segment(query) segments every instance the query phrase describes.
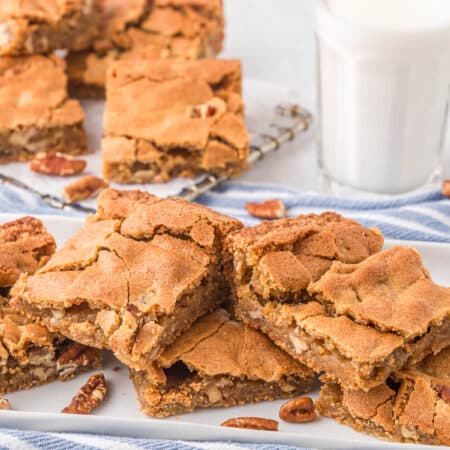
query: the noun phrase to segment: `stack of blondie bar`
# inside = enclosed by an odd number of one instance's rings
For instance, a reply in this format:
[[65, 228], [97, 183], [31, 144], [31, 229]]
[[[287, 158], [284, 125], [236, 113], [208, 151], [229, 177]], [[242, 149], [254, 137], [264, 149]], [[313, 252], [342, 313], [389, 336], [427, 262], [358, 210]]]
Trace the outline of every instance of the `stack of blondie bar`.
[[[194, 177], [204, 174], [236, 177], [248, 167], [249, 139], [243, 115], [241, 64], [238, 60], [214, 60], [221, 49], [224, 36], [224, 17], [222, 0], [61, 0], [32, 1], [13, 0], [0, 5], [0, 96], [3, 102], [0, 117], [0, 163], [33, 159], [30, 169], [44, 175], [62, 176], [77, 175], [85, 169], [86, 163], [78, 170], [72, 158], [53, 153], [71, 155], [85, 153], [87, 149], [87, 137], [83, 127], [84, 113], [78, 100], [70, 98], [68, 92], [75, 97], [102, 98], [106, 96], [105, 126], [102, 152], [104, 180], [85, 177], [70, 185], [64, 196], [70, 201], [94, 196], [107, 185], [106, 181], [122, 183], [160, 183], [179, 177]], [[61, 59], [52, 52], [59, 49], [67, 49], [66, 60]], [[69, 170], [62, 170], [63, 165], [75, 166]]]
[[143, 192], [107, 189], [99, 197], [97, 214], [87, 218], [85, 226], [34, 273], [24, 269], [13, 289], [11, 305], [29, 321], [78, 344], [112, 351], [129, 369], [143, 411], [152, 416], [168, 416], [206, 407], [224, 407], [274, 399], [296, 397], [310, 389], [316, 372], [324, 383], [317, 407], [322, 416], [330, 416], [361, 431], [392, 440], [435, 444], [450, 443], [449, 394], [450, 289], [434, 284], [419, 255], [412, 248], [396, 247], [383, 251], [383, 237], [377, 229], [370, 230], [333, 212], [262, 223], [253, 227], [245, 227], [238, 221], [207, 208], [175, 198], [161, 199]]
[[50, 0], [46, 1], [8, 0], [0, 3], [0, 96], [2, 103], [0, 118], [0, 162], [21, 161], [30, 159], [38, 152], [58, 152], [70, 154], [84, 153], [87, 148], [86, 136], [83, 128], [84, 114], [78, 101], [69, 98], [67, 87], [67, 76], [65, 72], [65, 62], [51, 53], [58, 49], [82, 50], [89, 47], [97, 35], [101, 0]]

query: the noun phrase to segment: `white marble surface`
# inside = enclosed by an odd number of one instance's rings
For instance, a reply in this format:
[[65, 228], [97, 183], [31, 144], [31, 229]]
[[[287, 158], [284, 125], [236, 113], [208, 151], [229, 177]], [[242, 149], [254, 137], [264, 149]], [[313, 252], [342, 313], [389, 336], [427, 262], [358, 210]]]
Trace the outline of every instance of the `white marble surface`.
[[[242, 59], [246, 77], [259, 79], [284, 86], [288, 92], [297, 92], [303, 104], [315, 113], [316, 100], [315, 47], [313, 16], [315, 0], [225, 0], [227, 20], [227, 39], [223, 57], [236, 57]], [[312, 137], [307, 141], [296, 142], [281, 152], [268, 158], [243, 176], [242, 180], [254, 182], [269, 182], [288, 186], [300, 190], [321, 190], [318, 174], [315, 142]], [[450, 136], [446, 138], [447, 160], [445, 175], [450, 178]]]

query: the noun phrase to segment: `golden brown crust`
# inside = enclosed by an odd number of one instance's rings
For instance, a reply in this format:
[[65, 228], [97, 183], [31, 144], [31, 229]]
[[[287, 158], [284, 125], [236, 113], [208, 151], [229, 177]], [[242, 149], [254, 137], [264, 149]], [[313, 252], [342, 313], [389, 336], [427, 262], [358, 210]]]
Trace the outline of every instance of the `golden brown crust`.
[[241, 70], [239, 61], [210, 60], [192, 61], [170, 60], [146, 60], [138, 58], [129, 58], [112, 65], [108, 76], [105, 121], [105, 137], [103, 141], [103, 170], [105, 178], [122, 183], [164, 182], [178, 176], [192, 176], [204, 172], [227, 174], [237, 174], [247, 167], [249, 137], [242, 117], [241, 84]]
[[[382, 383], [394, 371], [409, 363], [419, 360], [431, 352], [441, 350], [448, 340], [449, 306], [449, 290], [436, 285], [431, 281], [417, 253], [410, 249], [396, 248], [379, 254], [384, 240], [379, 232], [367, 229], [334, 213], [327, 213], [265, 223], [233, 233], [227, 238], [226, 245], [228, 253], [227, 273], [234, 290], [236, 314], [241, 320], [266, 332], [276, 343], [329, 380], [336, 380], [348, 387], [367, 390]], [[431, 297], [437, 301], [429, 303]]]
[[260, 288], [258, 284], [252, 287], [254, 277], [249, 277], [250, 284], [236, 287], [237, 298], [236, 313], [245, 321], [269, 334], [277, 344], [323, 375], [324, 379], [337, 381], [349, 388], [367, 390], [382, 383], [392, 372], [422, 359], [428, 354], [439, 351], [447, 345], [449, 337], [450, 309], [450, 289], [435, 285], [429, 278], [418, 253], [413, 249], [397, 247], [390, 250], [378, 253], [358, 264], [344, 264], [337, 262], [317, 282], [309, 284], [308, 295], [294, 297], [286, 288], [301, 289], [307, 282], [303, 274], [296, 287], [287, 276], [295, 277], [295, 272], [286, 271], [282, 277], [278, 276], [278, 286], [272, 282], [272, 290]]
[[126, 58], [130, 55], [139, 55], [147, 59], [174, 57], [185, 59], [193, 59], [216, 56], [221, 51], [224, 34], [223, 6], [221, 0], [206, 1], [192, 0], [157, 0], [153, 2], [146, 0], [136, 0], [124, 2], [120, 0], [105, 0], [104, 11], [100, 34], [91, 51], [79, 52], [71, 52], [68, 57], [70, 82], [76, 92], [87, 95], [101, 96], [105, 85], [107, 68], [111, 62], [121, 57]]
[[199, 320], [164, 351], [155, 363], [151, 372], [147, 373], [131, 372], [144, 411], [151, 415], [161, 416], [170, 415], [208, 406], [223, 407], [297, 395], [309, 389], [312, 383], [313, 375], [311, 371], [278, 348], [263, 334], [231, 319], [228, 313], [221, 309]]
[[401, 371], [395, 374], [389, 384], [384, 384], [368, 392], [347, 390], [334, 384], [327, 384], [322, 389], [320, 398], [317, 403], [318, 410], [323, 415], [335, 418], [340, 422], [349, 425], [358, 431], [375, 435], [382, 438], [393, 441], [440, 445], [450, 445], [450, 401], [443, 393], [450, 390], [450, 347], [438, 354], [427, 358], [424, 362], [411, 369]]
[[14, 221], [6, 223], [0, 226], [0, 287], [11, 287], [17, 280], [22, 272], [31, 274], [35, 272], [48, 261], [56, 249], [56, 245], [54, 239], [47, 231], [41, 221], [32, 217], [25, 217]]
[[97, 34], [97, 27], [96, 22], [100, 16], [101, 0], [46, 0], [37, 2], [29, 0], [8, 0], [0, 3], [0, 56], [11, 55], [26, 55], [40, 53], [50, 53], [58, 49], [82, 50], [88, 48], [92, 43]]
[[161, 199], [134, 191], [128, 192], [105, 190], [99, 197], [97, 215], [89, 219], [84, 229], [67, 242], [34, 277], [23, 276], [13, 291], [15, 305], [68, 337], [88, 345], [111, 348], [122, 361], [139, 370], [147, 368], [153, 359], [184, 330], [188, 328], [197, 318], [209, 312], [225, 300], [226, 288], [223, 278], [220, 257], [224, 235], [241, 226], [239, 222], [201, 206], [177, 199]]
[[37, 55], [26, 57], [5, 57], [0, 59], [0, 96], [2, 100], [2, 107], [0, 111], [0, 162], [29, 159], [41, 151], [50, 152], [60, 152], [72, 154], [85, 152], [86, 148], [86, 138], [83, 128], [84, 114], [79, 103], [68, 98], [67, 93], [65, 69], [65, 63], [55, 56], [41, 56]]

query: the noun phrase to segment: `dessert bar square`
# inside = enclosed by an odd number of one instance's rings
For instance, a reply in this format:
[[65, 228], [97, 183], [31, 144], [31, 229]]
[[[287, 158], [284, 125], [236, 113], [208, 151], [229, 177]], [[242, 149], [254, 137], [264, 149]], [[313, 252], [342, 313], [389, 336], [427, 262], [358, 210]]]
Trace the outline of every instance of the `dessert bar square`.
[[0, 226], [0, 289], [6, 290], [14, 285], [21, 273], [27, 273], [31, 274], [35, 272], [47, 262], [53, 254], [56, 248], [55, 240], [48, 232], [41, 221], [32, 217], [24, 217], [17, 220], [6, 223]]
[[391, 441], [449, 446], [450, 442], [450, 346], [436, 355], [429, 356], [421, 363], [415, 367], [397, 372], [390, 377], [387, 382], [367, 392], [351, 390], [332, 383], [324, 385], [316, 405], [321, 414], [335, 419], [339, 422], [350, 426], [360, 432], [370, 434], [383, 439]]
[[0, 3], [0, 56], [27, 55], [40, 53], [45, 54], [60, 49], [82, 50], [91, 46], [98, 31], [96, 24], [100, 16], [100, 0], [5, 0]]
[[83, 127], [84, 114], [78, 101], [69, 99], [67, 95], [67, 78], [65, 72], [65, 63], [55, 56], [46, 56], [37, 55], [25, 57], [0, 57], [0, 96], [2, 104], [0, 112], [0, 163], [15, 161], [21, 161], [31, 159], [37, 152], [57, 152], [75, 154], [86, 151], [86, 137]]
[[[288, 239], [289, 233], [280, 229], [268, 233], [273, 244], [265, 251], [261, 251], [262, 236], [255, 227], [256, 240], [245, 249], [246, 240], [236, 233], [231, 240], [234, 251], [234, 280], [237, 299], [236, 314], [242, 320], [266, 332], [276, 343], [313, 369], [323, 374], [323, 379], [336, 381], [349, 388], [367, 390], [384, 382], [390, 374], [407, 364], [423, 359], [427, 354], [438, 351], [447, 345], [449, 337], [450, 294], [448, 289], [436, 285], [431, 281], [418, 253], [412, 249], [400, 247], [368, 256], [381, 248], [382, 240], [380, 236], [355, 224], [341, 219], [337, 228], [332, 216], [325, 216], [334, 227], [328, 229], [325, 221], [319, 232], [307, 232], [293, 241]], [[299, 219], [305, 222], [324, 221], [323, 216]], [[337, 259], [328, 271], [322, 275], [333, 259]], [[251, 233], [245, 230], [240, 234], [247, 236]]]
[[131, 371], [131, 375], [144, 412], [152, 416], [168, 416], [191, 411], [198, 408], [215, 407], [226, 407], [282, 398], [294, 397], [310, 390], [314, 373], [272, 343], [265, 335], [229, 318], [229, 314], [223, 310], [219, 310], [198, 321], [169, 347], [163, 353], [155, 363], [152, 371], [148, 372]]
[[176, 177], [191, 177], [205, 172], [228, 176], [240, 174], [247, 166], [249, 147], [249, 138], [242, 115], [241, 84], [241, 67], [239, 61], [212, 60], [184, 61], [180, 60], [143, 60], [139, 58], [117, 61], [108, 73], [107, 96], [105, 118], [105, 136], [103, 140], [103, 172], [106, 179], [122, 183], [164, 182]]
[[89, 51], [70, 52], [68, 56], [69, 77], [71, 91], [75, 96], [100, 98], [104, 96], [107, 68], [111, 62], [127, 54], [138, 54], [146, 58], [163, 58], [172, 57], [185, 59], [212, 58], [221, 51], [224, 35], [224, 21], [222, 0], [136, 0], [125, 2], [121, 0], [105, 0], [103, 18], [101, 22], [101, 34]]
[[75, 341], [95, 347], [111, 349], [119, 359], [132, 368], [144, 371], [158, 355], [198, 318], [214, 310], [226, 299], [228, 294], [222, 267], [221, 255], [224, 236], [241, 226], [239, 221], [219, 214], [205, 207], [174, 198], [162, 199], [137, 191], [116, 191], [108, 188], [99, 196], [97, 214], [88, 220], [85, 227], [65, 244], [35, 276], [23, 275], [13, 289], [13, 305], [41, 323]]
[[91, 370], [101, 368], [101, 356], [99, 350], [87, 347], [64, 338], [60, 335], [51, 332], [45, 327], [37, 324], [18, 314], [15, 309], [11, 308], [7, 299], [0, 297], [0, 394], [27, 389], [57, 380], [66, 381], [81, 373]]

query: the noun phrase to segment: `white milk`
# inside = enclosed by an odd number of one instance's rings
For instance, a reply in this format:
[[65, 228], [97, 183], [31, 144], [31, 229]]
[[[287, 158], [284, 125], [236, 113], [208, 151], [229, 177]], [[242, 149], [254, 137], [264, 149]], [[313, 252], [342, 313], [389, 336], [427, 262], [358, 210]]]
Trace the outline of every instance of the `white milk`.
[[450, 83], [450, 0], [319, 0], [316, 19], [316, 26], [318, 41], [320, 132], [319, 140], [321, 168], [332, 181], [362, 190], [387, 194], [401, 193], [424, 186], [441, 163]]

